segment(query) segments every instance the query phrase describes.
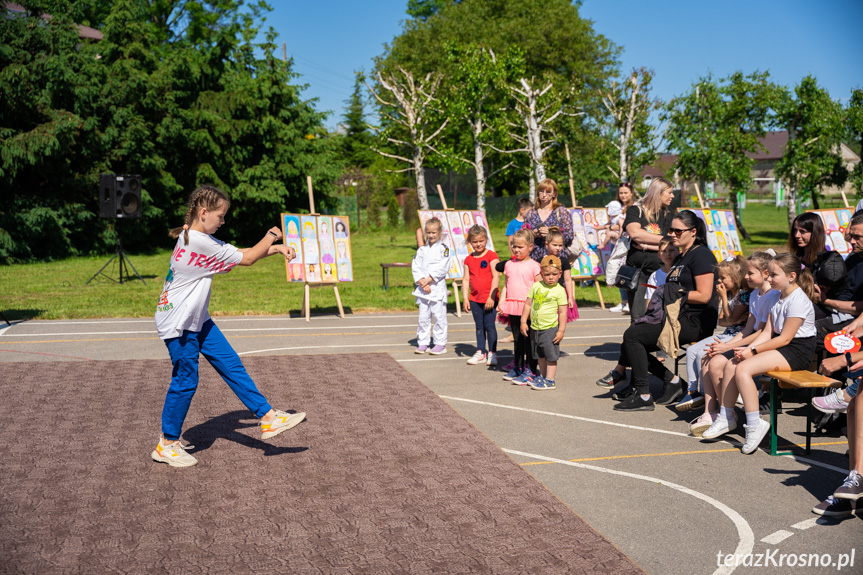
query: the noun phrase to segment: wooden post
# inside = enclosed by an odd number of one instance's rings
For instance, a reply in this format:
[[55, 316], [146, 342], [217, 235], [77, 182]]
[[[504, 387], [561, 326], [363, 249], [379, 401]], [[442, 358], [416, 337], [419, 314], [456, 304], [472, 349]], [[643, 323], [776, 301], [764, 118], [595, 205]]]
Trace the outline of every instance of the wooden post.
[[306, 282], [304, 285], [303, 312], [304, 311], [306, 322], [310, 322], [310, 285]]
[[310, 210], [310, 214], [313, 215], [317, 212], [315, 212], [313, 192], [312, 180], [311, 176], [307, 176], [307, 183], [309, 199]]
[[452, 282], [452, 291], [454, 296], [456, 312], [457, 317], [461, 318], [461, 306], [459, 294], [462, 288], [461, 284], [461, 280], [453, 279]]
[[844, 204], [846, 208], [850, 208], [850, 206], [846, 195], [844, 189], [841, 190], [841, 194]]
[[449, 209], [447, 205], [446, 201], [442, 188], [439, 183], [436, 186], [444, 211]]
[[572, 170], [571, 160], [569, 148], [567, 143], [565, 143], [565, 151], [567, 160], [569, 181], [569, 185], [573, 208], [577, 207], [576, 197], [574, 191], [574, 180]]
[[697, 196], [701, 209], [706, 209], [705, 206], [703, 199], [701, 195], [699, 186], [697, 182], [694, 185], [696, 192]]

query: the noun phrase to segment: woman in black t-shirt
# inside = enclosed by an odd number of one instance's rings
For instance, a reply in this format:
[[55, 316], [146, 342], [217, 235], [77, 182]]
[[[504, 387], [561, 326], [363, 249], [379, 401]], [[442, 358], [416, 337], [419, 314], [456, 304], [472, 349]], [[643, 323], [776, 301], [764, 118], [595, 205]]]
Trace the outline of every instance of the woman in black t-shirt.
[[[659, 242], [666, 234], [673, 216], [669, 207], [674, 198], [672, 183], [663, 178], [655, 178], [648, 187], [646, 194], [636, 205], [627, 208], [623, 228], [632, 241], [627, 256], [626, 264], [641, 269], [644, 281], [662, 265], [657, 255]], [[645, 288], [639, 285], [635, 290], [628, 291], [627, 299], [630, 303], [631, 322], [645, 314], [646, 309]]]
[[[718, 303], [715, 297], [716, 271], [716, 259], [706, 245], [706, 226], [692, 211], [685, 210], [674, 216], [668, 231], [681, 253], [675, 260], [666, 279], [666, 284], [677, 284], [681, 289], [684, 297], [678, 316], [680, 327], [678, 343], [686, 343], [702, 340], [714, 332], [718, 318]], [[621, 365], [631, 367], [631, 392], [618, 394], [624, 398], [614, 409], [623, 411], [654, 410], [654, 402], [649, 392], [648, 373], [652, 373], [664, 381], [663, 395], [655, 402], [661, 405], [667, 405], [677, 400], [683, 393], [683, 382], [666, 368], [651, 352], [658, 350], [658, 342], [663, 324], [638, 323], [629, 327], [624, 334], [620, 360]]]
[[[847, 280], [847, 271], [844, 260], [838, 252], [826, 250], [826, 232], [821, 217], [815, 212], [806, 212], [797, 216], [792, 224], [787, 245], [789, 252], [797, 255], [812, 274], [816, 285], [816, 297], [819, 302], [828, 299], [835, 299], [838, 294], [842, 292]], [[818, 303], [814, 306], [816, 322], [826, 317], [830, 317], [829, 326], [833, 325], [833, 310]], [[836, 330], [829, 328], [828, 333]]]

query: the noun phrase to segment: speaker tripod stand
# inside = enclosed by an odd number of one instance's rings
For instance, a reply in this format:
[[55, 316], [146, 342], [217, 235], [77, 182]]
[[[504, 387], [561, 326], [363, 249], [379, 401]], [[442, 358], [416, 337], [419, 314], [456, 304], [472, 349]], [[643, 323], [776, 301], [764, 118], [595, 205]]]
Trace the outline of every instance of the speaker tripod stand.
[[[134, 279], [129, 272], [129, 266], [134, 271], [134, 275], [146, 286], [146, 283], [137, 271], [134, 266], [126, 255], [122, 247], [122, 240], [118, 232], [116, 251], [114, 255], [106, 262], [98, 272], [87, 281], [85, 285], [89, 285], [89, 283], [98, 276], [101, 275], [112, 281], [122, 284], [125, 281], [133, 280]], [[115, 279], [110, 275], [103, 272], [114, 260], [118, 261], [119, 280]], [[126, 279], [124, 281], [124, 271]]]

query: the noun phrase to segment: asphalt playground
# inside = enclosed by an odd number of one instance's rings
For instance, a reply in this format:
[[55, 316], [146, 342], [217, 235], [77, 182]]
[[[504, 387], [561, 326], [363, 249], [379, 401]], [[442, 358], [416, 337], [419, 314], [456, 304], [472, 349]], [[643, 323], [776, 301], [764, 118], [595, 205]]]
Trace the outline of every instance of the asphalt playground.
[[[241, 356], [305, 356], [323, 354], [388, 354], [540, 483], [647, 572], [653, 574], [733, 573], [863, 573], [863, 512], [844, 520], [816, 516], [809, 510], [830, 493], [847, 474], [846, 439], [836, 434], [814, 436], [811, 454], [796, 446], [794, 456], [770, 456], [765, 445], [750, 457], [739, 453], [740, 433], [711, 443], [688, 435], [687, 421], [696, 415], [660, 406], [653, 412], [621, 413], [613, 411], [610, 393], [593, 383], [613, 366], [629, 318], [596, 308], [581, 308], [581, 319], [568, 325], [561, 348], [565, 353], [559, 364], [556, 390], [543, 392], [515, 386], [501, 379], [502, 371], [465, 364], [475, 348], [473, 319], [450, 313], [448, 354], [434, 357], [414, 354], [416, 314], [406, 313], [337, 316], [313, 315], [309, 323], [300, 317], [215, 317], [217, 323]], [[167, 353], [150, 318], [19, 322], [0, 329], [0, 362], [54, 362], [61, 378], [64, 362], [167, 359]], [[805, 443], [805, 405], [787, 401], [779, 422], [781, 446]], [[268, 386], [314, 385], [313, 381], [258, 382], [266, 395]], [[723, 565], [733, 553], [752, 565]], [[501, 344], [501, 365], [510, 359], [511, 346]], [[140, 408], [160, 411], [159, 404]], [[822, 566], [812, 567], [815, 555]], [[499, 325], [500, 338], [508, 335]]]

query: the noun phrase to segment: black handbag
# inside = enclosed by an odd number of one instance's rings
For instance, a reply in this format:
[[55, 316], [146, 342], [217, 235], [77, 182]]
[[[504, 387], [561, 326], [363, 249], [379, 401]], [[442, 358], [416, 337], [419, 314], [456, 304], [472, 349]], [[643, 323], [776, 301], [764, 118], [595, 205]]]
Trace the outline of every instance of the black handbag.
[[641, 269], [637, 267], [627, 265], [623, 265], [618, 269], [616, 280], [614, 286], [634, 292], [642, 281], [641, 276], [642, 276]]

